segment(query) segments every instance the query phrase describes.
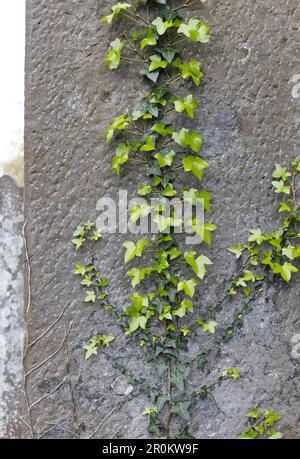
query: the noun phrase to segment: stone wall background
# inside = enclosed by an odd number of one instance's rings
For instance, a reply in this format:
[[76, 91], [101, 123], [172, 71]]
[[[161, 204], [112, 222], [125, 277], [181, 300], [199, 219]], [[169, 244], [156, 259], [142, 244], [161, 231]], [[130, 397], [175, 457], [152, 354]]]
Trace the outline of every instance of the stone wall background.
[[13, 179], [4, 175], [0, 180], [0, 438], [19, 438], [22, 431], [20, 419], [22, 398], [21, 393], [22, 367], [21, 359], [23, 340], [23, 277], [22, 248], [23, 244], [22, 235], [23, 213], [23, 192], [16, 184]]
[[[99, 26], [99, 18], [108, 12], [111, 2], [107, 0], [27, 0], [26, 123], [25, 145], [27, 242], [32, 272], [32, 303], [29, 327], [31, 339], [35, 339], [54, 322], [66, 304], [71, 301], [62, 318], [28, 355], [27, 364], [30, 369], [52, 354], [53, 358], [31, 375], [28, 392], [31, 402], [46, 396], [33, 410], [32, 419], [35, 435], [56, 438], [69, 437], [71, 431], [84, 438], [95, 433], [95, 438], [142, 438], [147, 436], [146, 421], [140, 414], [147, 401], [133, 392], [103, 356], [85, 362], [82, 347], [93, 335], [118, 333], [110, 316], [82, 302], [83, 295], [72, 273], [74, 264], [80, 259], [70, 243], [74, 227], [83, 220], [97, 219], [96, 203], [105, 193], [116, 197], [119, 188], [127, 189], [133, 196], [140, 173], [132, 167], [118, 180], [110, 167], [112, 151], [104, 142], [104, 132], [111, 119], [127, 108], [131, 109], [144, 88], [142, 80], [137, 82], [134, 69], [126, 65], [112, 75], [101, 62], [107, 49], [112, 31]], [[201, 103], [199, 126], [205, 137], [203, 156], [211, 163], [204, 184], [214, 195], [213, 220], [219, 227], [214, 246], [207, 254], [216, 262], [205, 284], [205, 294], [198, 298], [199, 309], [206, 302], [212, 303], [223, 292], [226, 279], [235, 271], [235, 262], [224, 249], [246, 239], [249, 229], [260, 226], [267, 231], [277, 226], [277, 206], [270, 184], [270, 176], [275, 162], [292, 160], [299, 152], [297, 106], [292, 97], [291, 76], [299, 72], [299, 30], [300, 8], [297, 0], [233, 1], [210, 0], [196, 13], [206, 18], [214, 32], [212, 44], [197, 50], [205, 72], [205, 85], [199, 92]], [[241, 333], [226, 345], [211, 378], [225, 367], [239, 366], [244, 377], [234, 385], [225, 383], [214, 392], [214, 398], [201, 403], [193, 415], [193, 432], [196, 438], [234, 438], [242, 429], [247, 411], [258, 404], [275, 408], [283, 415], [280, 427], [287, 438], [299, 437], [299, 359], [292, 357], [292, 337], [299, 332], [299, 275], [291, 286], [279, 285], [258, 300]], [[108, 275], [114, 300], [121, 306], [126, 304], [129, 289], [124, 276], [122, 243], [127, 236], [106, 236], [99, 252], [100, 269]], [[127, 366], [139, 374], [142, 354], [131, 348], [129, 340], [119, 339], [115, 351]], [[202, 376], [195, 374], [190, 385], [201, 385]], [[72, 321], [72, 329], [65, 344], [65, 329]], [[52, 395], [47, 396], [61, 381], [65, 381]]]

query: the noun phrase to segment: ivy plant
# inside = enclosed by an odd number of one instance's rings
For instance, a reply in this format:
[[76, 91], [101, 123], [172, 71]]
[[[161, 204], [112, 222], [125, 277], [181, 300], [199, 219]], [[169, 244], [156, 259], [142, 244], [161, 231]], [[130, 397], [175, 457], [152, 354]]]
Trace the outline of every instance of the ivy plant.
[[[297, 269], [295, 262], [300, 256], [300, 219], [297, 201], [300, 160], [295, 160], [289, 168], [277, 164], [273, 174], [272, 185], [276, 194], [283, 196], [279, 211], [285, 215], [283, 224], [274, 232], [266, 234], [259, 229], [251, 229], [247, 242], [228, 249], [239, 261], [238, 274], [232, 278], [224, 297], [214, 307], [209, 307], [199, 316], [194, 299], [197, 290], [209, 272], [213, 262], [204, 251], [212, 244], [217, 226], [209, 219], [212, 197], [203, 185], [205, 171], [209, 166], [202, 152], [203, 137], [197, 126], [190, 127], [197, 116], [198, 103], [197, 96], [203, 75], [201, 62], [196, 58], [187, 59], [183, 53], [188, 45], [198, 45], [200, 52], [211, 40], [211, 30], [202, 18], [183, 17], [183, 11], [193, 4], [192, 0], [174, 6], [174, 2], [167, 0], [131, 0], [113, 5], [103, 20], [104, 25], [116, 23], [119, 36], [112, 41], [106, 59], [107, 68], [115, 72], [120, 66], [133, 65], [144, 79], [145, 95], [136, 108], [118, 114], [106, 129], [106, 141], [112, 145], [112, 168], [117, 175], [126, 174], [128, 162], [133, 161], [144, 171], [144, 179], [136, 185], [137, 195], [156, 199], [157, 205], [137, 204], [130, 212], [131, 222], [139, 222], [153, 211], [159, 234], [145, 239], [124, 242], [124, 264], [129, 266], [126, 274], [132, 288], [129, 304], [123, 310], [111, 304], [107, 294], [108, 281], [99, 273], [93, 249], [102, 236], [91, 223], [82, 224], [75, 230], [73, 242], [77, 250], [87, 250], [90, 262], [75, 266], [75, 274], [80, 276], [85, 293], [84, 303], [101, 303], [103, 309], [114, 314], [127, 337], [145, 349], [148, 360], [155, 368], [157, 380], [155, 386], [145, 382], [139, 383], [132, 374], [129, 379], [148, 395], [150, 404], [142, 413], [149, 418], [149, 433], [156, 438], [192, 438], [192, 411], [200, 401], [209, 396], [216, 386], [229, 379], [236, 384], [241, 376], [238, 368], [226, 368], [215, 381], [192, 390], [188, 383], [189, 375], [196, 369], [205, 375], [211, 367], [213, 358], [219, 356], [221, 344], [231, 339], [237, 329], [242, 326], [244, 316], [250, 312], [255, 299], [265, 284], [281, 278], [288, 283]], [[201, 238], [202, 244], [191, 250], [185, 249], [175, 229], [183, 223], [174, 210], [167, 218], [163, 213], [165, 205], [175, 197], [180, 202], [196, 205], [201, 201], [206, 217], [203, 223], [193, 216], [189, 222], [194, 235]], [[268, 429], [276, 422], [273, 411], [260, 413], [246, 435], [266, 435], [270, 438], [279, 438], [279, 434]], [[218, 323], [217, 314], [222, 305], [236, 295], [242, 295], [241, 306], [229, 323]], [[114, 344], [114, 336], [101, 335], [93, 339], [85, 346], [86, 359]], [[196, 357], [191, 359], [188, 350], [192, 342], [199, 344]], [[185, 175], [190, 187], [181, 187], [177, 176]], [[185, 93], [183, 88], [186, 81], [194, 88]]]

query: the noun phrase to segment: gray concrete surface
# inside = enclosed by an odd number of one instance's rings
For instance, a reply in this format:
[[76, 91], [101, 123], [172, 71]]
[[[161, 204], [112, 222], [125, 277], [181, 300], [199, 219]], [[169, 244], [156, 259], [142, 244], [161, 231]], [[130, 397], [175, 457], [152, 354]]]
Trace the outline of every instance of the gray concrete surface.
[[[33, 340], [54, 321], [69, 299], [71, 303], [63, 319], [29, 354], [27, 364], [29, 369], [60, 348], [66, 326], [72, 321], [72, 329], [68, 338], [69, 364], [64, 346], [47, 364], [31, 375], [28, 393], [32, 401], [45, 397], [34, 409], [32, 419], [35, 435], [62, 438], [72, 436], [70, 430], [83, 437], [93, 434], [102, 419], [107, 418], [95, 434], [95, 438], [138, 438], [147, 436], [146, 420], [140, 415], [147, 401], [129, 390], [116, 390], [118, 373], [103, 355], [85, 362], [82, 347], [92, 335], [118, 333], [110, 316], [82, 302], [82, 292], [72, 273], [74, 264], [80, 259], [70, 244], [74, 227], [83, 220], [97, 218], [96, 203], [106, 192], [115, 198], [120, 187], [132, 194], [136, 191], [136, 184], [142, 174], [137, 168], [128, 168], [118, 181], [111, 169], [112, 150], [104, 142], [104, 131], [112, 118], [127, 108], [131, 109], [144, 89], [142, 79], [136, 80], [134, 67], [124, 65], [112, 75], [101, 62], [113, 32], [99, 26], [99, 18], [109, 10], [110, 1], [74, 0], [27, 0], [26, 122], [25, 148], [26, 208], [28, 247], [32, 271], [32, 312], [29, 330]], [[214, 195], [213, 220], [219, 227], [213, 248], [207, 252], [215, 263], [205, 284], [205, 291], [197, 301], [198, 307], [213, 303], [223, 291], [227, 277], [235, 271], [235, 262], [225, 249], [245, 239], [250, 228], [259, 226], [266, 230], [278, 226], [277, 206], [269, 181], [274, 162], [288, 162], [299, 153], [298, 102], [292, 96], [292, 75], [300, 73], [299, 54], [299, 29], [300, 9], [298, 0], [232, 1], [209, 0], [198, 12], [207, 19], [214, 32], [211, 44], [197, 51], [205, 72], [205, 85], [199, 92], [201, 111], [199, 126], [205, 137], [203, 156], [211, 163], [204, 184]], [[241, 432], [247, 411], [258, 404], [276, 409], [283, 415], [279, 427], [287, 438], [299, 437], [299, 359], [292, 356], [292, 337], [299, 332], [299, 275], [290, 286], [279, 284], [261, 297], [248, 317], [242, 331], [225, 347], [213, 373], [229, 366], [239, 366], [244, 377], [234, 385], [225, 383], [214, 394], [221, 413], [213, 400], [207, 399], [194, 410], [192, 430], [196, 438], [233, 438]], [[126, 305], [129, 290], [124, 275], [122, 243], [127, 236], [106, 236], [98, 255], [102, 270], [110, 277], [112, 295], [117, 305]], [[142, 352], [132, 349], [129, 339], [118, 341], [114, 352], [138, 375], [141, 369]], [[203, 374], [193, 374], [191, 385], [201, 385]], [[64, 383], [51, 396], [47, 396], [69, 374], [71, 384]]]
[[23, 340], [23, 293], [22, 250], [23, 192], [15, 183], [13, 179], [4, 175], [0, 180], [0, 438], [19, 438], [21, 434], [21, 428], [19, 416], [21, 412], [21, 387], [22, 369], [21, 360]]

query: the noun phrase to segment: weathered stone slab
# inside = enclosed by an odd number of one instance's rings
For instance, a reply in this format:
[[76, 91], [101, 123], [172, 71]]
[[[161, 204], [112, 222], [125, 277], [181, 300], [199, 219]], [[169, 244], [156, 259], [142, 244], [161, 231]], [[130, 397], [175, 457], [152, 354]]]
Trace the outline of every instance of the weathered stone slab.
[[[31, 375], [28, 393], [31, 402], [46, 396], [34, 409], [32, 415], [34, 434], [58, 438], [72, 436], [71, 431], [84, 437], [94, 434], [99, 438], [137, 438], [147, 436], [146, 421], [140, 414], [147, 401], [118, 382], [119, 374], [103, 355], [85, 362], [82, 347], [93, 335], [118, 333], [110, 316], [82, 303], [82, 293], [71, 271], [79, 258], [70, 244], [74, 227], [83, 220], [96, 220], [96, 202], [106, 194], [116, 197], [120, 187], [133, 195], [141, 172], [129, 167], [118, 181], [111, 167], [112, 150], [104, 143], [104, 131], [111, 119], [127, 108], [131, 109], [143, 91], [143, 83], [136, 80], [134, 68], [126, 65], [112, 75], [101, 62], [113, 32], [99, 26], [99, 17], [109, 11], [110, 1], [74, 0], [27, 0], [26, 140], [25, 144], [27, 241], [32, 271], [32, 302], [30, 328], [31, 340], [40, 335], [58, 317], [67, 301], [72, 302], [63, 317], [45, 337], [28, 354], [27, 364], [29, 369], [53, 354], [53, 358]], [[219, 226], [215, 247], [208, 254], [215, 262], [198, 301], [199, 310], [206, 303], [213, 304], [224, 290], [228, 278], [235, 269], [235, 263], [225, 249], [245, 239], [250, 228], [272, 229], [278, 226], [276, 207], [269, 179], [275, 161], [291, 161], [299, 152], [297, 105], [292, 96], [292, 75], [299, 73], [299, 54], [297, 33], [300, 13], [298, 0], [266, 0], [262, 2], [210, 0], [196, 12], [206, 18], [214, 31], [213, 43], [198, 52], [205, 72], [205, 85], [202, 89], [199, 128], [206, 138], [203, 155], [211, 164], [204, 184], [214, 195], [213, 221]], [[275, 408], [283, 415], [280, 427], [286, 437], [300, 437], [298, 420], [299, 406], [297, 372], [299, 360], [292, 352], [292, 339], [299, 331], [299, 277], [289, 287], [281, 284], [258, 300], [242, 331], [224, 349], [214, 373], [225, 367], [238, 366], [244, 376], [236, 385], [224, 385], [194, 411], [193, 432], [196, 438], [233, 438], [241, 431], [247, 411], [258, 404]], [[122, 243], [127, 236], [106, 236], [98, 255], [101, 271], [107, 274], [111, 283], [111, 293], [116, 304], [126, 305], [129, 289], [124, 275]], [[120, 339], [115, 351], [127, 366], [139, 376], [143, 351], [132, 350], [129, 339]], [[67, 327], [73, 321], [68, 340], [69, 363], [64, 345], [58, 353]], [[202, 375], [196, 373], [190, 381], [194, 387], [202, 383]], [[69, 375], [69, 379], [51, 395], [47, 395]]]
[[21, 434], [21, 427], [19, 418], [22, 398], [21, 393], [22, 365], [21, 361], [23, 340], [23, 295], [22, 250], [23, 194], [21, 189], [17, 187], [13, 179], [4, 175], [0, 180], [0, 438], [18, 438]]

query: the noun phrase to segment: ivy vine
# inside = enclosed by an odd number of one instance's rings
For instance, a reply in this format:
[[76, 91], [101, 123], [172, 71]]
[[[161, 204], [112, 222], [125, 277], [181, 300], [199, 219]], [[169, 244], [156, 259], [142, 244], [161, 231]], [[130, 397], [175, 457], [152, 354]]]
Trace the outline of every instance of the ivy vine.
[[[137, 193], [140, 197], [155, 198], [156, 205], [138, 204], [130, 210], [130, 220], [135, 223], [154, 212], [159, 234], [148, 238], [124, 243], [124, 264], [134, 264], [127, 272], [133, 290], [130, 297], [131, 303], [124, 311], [109, 301], [107, 290], [108, 281], [98, 270], [95, 254], [96, 245], [102, 236], [93, 223], [88, 222], [76, 227], [73, 242], [77, 250], [86, 250], [89, 255], [89, 263], [76, 265], [75, 274], [82, 278], [81, 283], [86, 290], [85, 303], [101, 303], [104, 310], [111, 312], [128, 337], [139, 342], [157, 373], [157, 382], [155, 386], [137, 380], [119, 365], [120, 370], [149, 395], [151, 404], [142, 413], [149, 418], [149, 433], [158, 438], [192, 438], [191, 411], [201, 400], [209, 396], [217, 385], [228, 379], [237, 380], [241, 377], [239, 368], [225, 368], [216, 381], [193, 390], [187, 387], [187, 380], [193, 369], [205, 370], [219, 354], [221, 344], [231, 339], [235, 331], [242, 326], [245, 315], [250, 312], [254, 301], [269, 282], [276, 282], [280, 275], [287, 283], [297, 268], [293, 260], [300, 259], [300, 216], [297, 201], [299, 186], [300, 160], [294, 161], [289, 169], [278, 164], [273, 174], [275, 192], [286, 197], [278, 210], [286, 215], [282, 226], [271, 234], [265, 234], [259, 229], [252, 229], [247, 242], [228, 249], [238, 260], [237, 275], [229, 281], [229, 286], [223, 297], [199, 318], [193, 301], [196, 290], [213, 263], [205, 253], [183, 249], [182, 239], [175, 230], [183, 223], [175, 208], [167, 218], [163, 212], [174, 198], [180, 202], [188, 202], [195, 207], [200, 202], [207, 216], [211, 211], [211, 193], [200, 185], [209, 163], [200, 155], [203, 138], [197, 129], [187, 129], [184, 124], [187, 118], [194, 119], [198, 104], [195, 94], [182, 94], [182, 83], [189, 80], [197, 89], [203, 77], [200, 61], [194, 59], [186, 60], [182, 52], [189, 42], [203, 46], [211, 40], [211, 32], [204, 20], [193, 17], [187, 20], [183, 17], [183, 10], [199, 2], [191, 0], [180, 3], [164, 0], [134, 0], [117, 4], [111, 6], [111, 13], [103, 18], [103, 22], [110, 24], [115, 21], [126, 24], [122, 35], [112, 41], [106, 60], [109, 69], [114, 71], [121, 65], [137, 65], [148, 86], [143, 103], [131, 113], [121, 113], [111, 123], [106, 132], [106, 142], [115, 142], [112, 166], [118, 176], [126, 171], [126, 162], [135, 161], [145, 173], [145, 180], [138, 185]], [[191, 217], [189, 224], [194, 234], [199, 236], [205, 245], [211, 245], [213, 232], [218, 229], [214, 223]], [[217, 323], [217, 314], [224, 304], [239, 294], [242, 305], [229, 323]], [[91, 340], [85, 347], [87, 359], [113, 344], [115, 337], [102, 335]], [[273, 412], [268, 410], [257, 415], [253, 436], [265, 433], [267, 420]], [[181, 172], [192, 174], [198, 181], [197, 187], [179, 188]], [[191, 342], [200, 343], [196, 359], [191, 359], [189, 349]], [[182, 114], [183, 126], [178, 128], [178, 114]], [[271, 431], [269, 437], [279, 438], [279, 433]]]

